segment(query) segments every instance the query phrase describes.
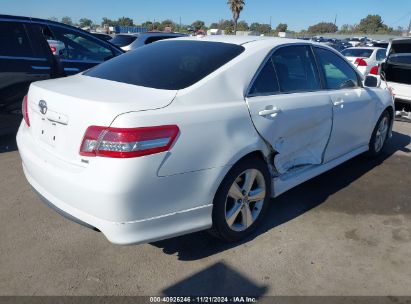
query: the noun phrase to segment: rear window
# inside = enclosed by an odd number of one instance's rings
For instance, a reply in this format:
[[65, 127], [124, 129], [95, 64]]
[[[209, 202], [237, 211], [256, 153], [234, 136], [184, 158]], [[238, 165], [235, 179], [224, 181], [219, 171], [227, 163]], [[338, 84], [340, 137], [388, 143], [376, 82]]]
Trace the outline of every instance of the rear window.
[[122, 47], [126, 46], [130, 44], [135, 40], [137, 39], [137, 36], [129, 35], [117, 35], [112, 39], [111, 38], [110, 42], [120, 47]]
[[357, 57], [368, 58], [372, 55], [373, 51], [374, 50], [367, 49], [363, 49], [358, 48], [354, 49], [346, 49], [342, 51], [342, 54], [347, 57]]
[[407, 65], [411, 64], [411, 40], [406, 40], [408, 41], [402, 41], [395, 43], [392, 44], [389, 57], [388, 60], [390, 63], [397, 64], [407, 64]]
[[388, 62], [394, 64], [404, 64], [411, 65], [411, 53], [407, 54], [405, 53], [403, 54], [391, 54], [388, 59]]
[[216, 42], [194, 41], [176, 41], [169, 40], [159, 43], [155, 43], [147, 45], [112, 59], [99, 65], [84, 73], [84, 75], [109, 80], [130, 84], [158, 89], [175, 90], [186, 88], [197, 82], [222, 66], [243, 52], [244, 48], [238, 45]]

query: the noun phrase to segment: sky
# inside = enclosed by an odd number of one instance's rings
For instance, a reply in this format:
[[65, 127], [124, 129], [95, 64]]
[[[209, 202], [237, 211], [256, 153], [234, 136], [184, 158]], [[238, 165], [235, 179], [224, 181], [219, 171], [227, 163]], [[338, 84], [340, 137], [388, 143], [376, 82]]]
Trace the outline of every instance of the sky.
[[[80, 18], [85, 17], [90, 19], [97, 23], [101, 23], [102, 16], [114, 19], [124, 16], [132, 18], [135, 24], [140, 24], [147, 20], [159, 20], [170, 19], [178, 23], [189, 24], [199, 19], [204, 21], [208, 25], [221, 19], [231, 19], [231, 14], [225, 0], [204, 0], [200, 1], [184, 0], [88, 0], [0, 0], [0, 14], [6, 14], [28, 16], [42, 18], [70, 16], [76, 23]], [[239, 19], [244, 20], [250, 24], [254, 22], [265, 23], [270, 23], [270, 16], [273, 28], [280, 22], [287, 23], [290, 30], [298, 31], [322, 21], [333, 22], [337, 15], [337, 26], [345, 24], [358, 24], [360, 20], [369, 14], [380, 14], [387, 25], [394, 27], [401, 26], [408, 29], [411, 18], [411, 0], [288, 0], [284, 1], [272, 0], [245, 0], [246, 5]]]

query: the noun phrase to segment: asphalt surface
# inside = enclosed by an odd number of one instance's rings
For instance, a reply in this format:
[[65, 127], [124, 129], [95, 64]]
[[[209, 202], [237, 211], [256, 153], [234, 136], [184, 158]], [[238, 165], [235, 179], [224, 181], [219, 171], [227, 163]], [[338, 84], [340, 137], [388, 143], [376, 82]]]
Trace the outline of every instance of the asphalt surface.
[[411, 123], [396, 122], [394, 135], [382, 157], [372, 160], [360, 156], [284, 194], [272, 202], [265, 224], [254, 236], [240, 244], [227, 245], [202, 232], [150, 244], [123, 247], [110, 244], [103, 235], [66, 220], [43, 204], [31, 190], [24, 177], [13, 136], [0, 137], [0, 295], [211, 295], [334, 295], [411, 295]]

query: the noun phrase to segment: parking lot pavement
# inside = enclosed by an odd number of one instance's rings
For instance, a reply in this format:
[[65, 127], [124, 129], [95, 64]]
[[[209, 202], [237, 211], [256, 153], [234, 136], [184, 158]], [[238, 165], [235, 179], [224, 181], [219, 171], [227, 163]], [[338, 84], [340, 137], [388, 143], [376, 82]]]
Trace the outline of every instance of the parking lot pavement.
[[18, 153], [7, 138], [9, 149], [3, 149], [0, 158], [0, 295], [195, 295], [199, 294], [264, 295], [411, 295], [411, 124], [396, 122], [394, 135], [383, 157], [371, 161], [361, 156], [286, 193], [272, 202], [265, 224], [252, 238], [240, 244], [225, 245], [203, 232], [150, 244], [123, 247], [110, 244], [103, 235], [66, 220], [40, 202], [26, 182], [22, 172]]

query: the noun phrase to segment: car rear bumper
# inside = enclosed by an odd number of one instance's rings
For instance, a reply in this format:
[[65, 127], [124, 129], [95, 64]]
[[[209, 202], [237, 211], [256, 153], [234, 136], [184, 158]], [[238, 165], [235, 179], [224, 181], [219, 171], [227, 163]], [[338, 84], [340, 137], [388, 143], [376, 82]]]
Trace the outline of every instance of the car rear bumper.
[[19, 131], [17, 141], [22, 160], [23, 170], [29, 183], [49, 205], [53, 206], [65, 216], [75, 221], [100, 230], [110, 242], [118, 244], [134, 244], [158, 240], [205, 229], [211, 227], [212, 200], [221, 176], [226, 169], [219, 168], [190, 172], [163, 177], [157, 176], [158, 167], [161, 163], [162, 157], [154, 155], [150, 158], [137, 158], [133, 161], [115, 161], [103, 170], [100, 161], [108, 161], [96, 159], [87, 168], [72, 168], [70, 164], [63, 163], [36, 145], [25, 126], [21, 126]]
[[61, 215], [71, 220], [89, 228], [101, 231], [111, 243], [122, 245], [126, 245], [144, 243], [155, 241], [193, 232], [211, 228], [211, 218], [212, 204], [202, 206], [173, 213], [142, 220], [127, 222], [113, 222], [101, 219], [76, 209], [60, 200], [49, 193], [32, 178], [23, 164], [24, 173], [28, 181], [43, 201], [50, 207]]

